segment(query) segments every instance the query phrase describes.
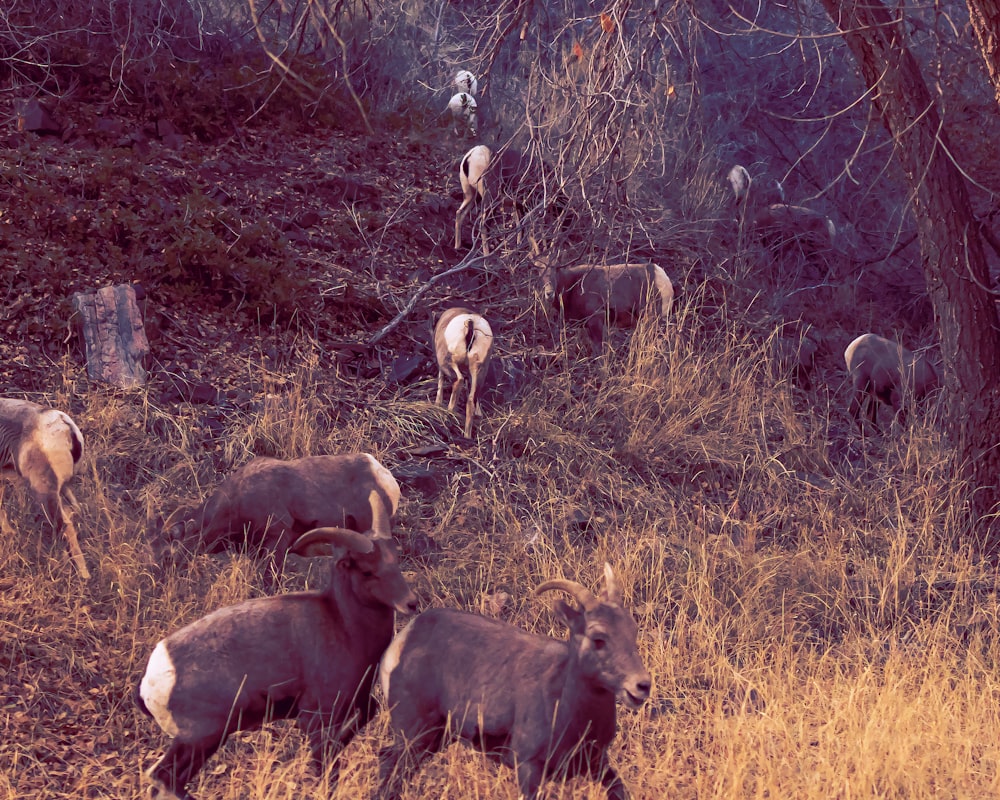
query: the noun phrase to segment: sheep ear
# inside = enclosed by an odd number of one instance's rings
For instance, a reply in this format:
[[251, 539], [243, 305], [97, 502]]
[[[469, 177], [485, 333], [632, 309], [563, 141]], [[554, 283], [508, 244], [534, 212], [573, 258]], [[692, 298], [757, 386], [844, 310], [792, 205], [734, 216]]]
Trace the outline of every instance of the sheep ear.
[[391, 525], [389, 515], [385, 505], [377, 491], [371, 490], [369, 497], [369, 502], [372, 513], [372, 524], [373, 538], [378, 539], [391, 539]]
[[585, 612], [575, 608], [563, 600], [560, 600], [555, 603], [556, 610], [564, 620], [572, 633], [582, 635], [585, 629]]
[[[164, 519], [159, 517], [158, 534], [165, 539], [184, 538], [188, 533], [188, 519], [191, 515], [191, 509], [185, 505], [177, 508]], [[174, 536], [173, 530], [179, 526], [179, 536]]]
[[740, 165], [736, 165], [730, 171], [727, 177], [737, 199], [742, 200], [748, 192], [750, 184], [750, 176], [746, 169]]
[[533, 234], [529, 234], [528, 238], [529, 240], [530, 251], [531, 255], [534, 259], [538, 259], [541, 255], [541, 250]]
[[338, 549], [343, 548], [351, 552], [364, 553], [371, 553], [375, 547], [372, 539], [362, 534], [342, 528], [328, 527], [314, 529], [300, 536], [288, 550], [298, 556], [309, 557], [327, 555], [336, 555]]
[[620, 605], [621, 603], [621, 591], [616, 578], [609, 563], [605, 562], [604, 567], [605, 584], [606, 584], [602, 597], [609, 602]]

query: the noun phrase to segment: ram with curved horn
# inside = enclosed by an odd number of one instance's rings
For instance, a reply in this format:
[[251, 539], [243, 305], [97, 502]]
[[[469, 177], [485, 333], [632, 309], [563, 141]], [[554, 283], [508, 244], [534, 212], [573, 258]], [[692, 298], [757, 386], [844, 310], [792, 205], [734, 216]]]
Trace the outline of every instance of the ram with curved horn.
[[599, 598], [578, 582], [561, 579], [545, 581], [535, 592], [563, 591], [574, 597], [579, 609], [561, 599], [555, 607], [571, 630], [568, 641], [533, 634], [500, 621], [453, 609], [432, 609], [417, 617], [396, 637], [383, 658], [380, 673], [381, 687], [389, 705], [395, 742], [380, 753], [380, 792], [382, 798], [397, 798], [409, 777], [430, 755], [459, 738], [506, 764], [516, 767], [520, 793], [535, 799], [544, 780], [584, 775], [601, 782], [612, 800], [627, 798], [625, 787], [607, 758], [607, 749], [616, 732], [616, 696], [628, 707], [638, 708], [649, 696], [652, 681], [636, 649], [637, 624], [621, 604], [621, 592], [610, 566], [605, 564], [606, 588]]
[[154, 649], [135, 697], [141, 710], [153, 718], [172, 741], [165, 754], [148, 771], [154, 797], [193, 800], [185, 787], [233, 731], [257, 729], [270, 719], [293, 718], [309, 739], [314, 764], [319, 770], [335, 759], [376, 710], [371, 694], [378, 662], [394, 634], [394, 612], [413, 613], [418, 600], [402, 575], [389, 525], [389, 514], [378, 491], [368, 493], [373, 527], [366, 534], [330, 526], [302, 534], [289, 551], [302, 556], [333, 555], [327, 589], [258, 598], [218, 610], [167, 636]]

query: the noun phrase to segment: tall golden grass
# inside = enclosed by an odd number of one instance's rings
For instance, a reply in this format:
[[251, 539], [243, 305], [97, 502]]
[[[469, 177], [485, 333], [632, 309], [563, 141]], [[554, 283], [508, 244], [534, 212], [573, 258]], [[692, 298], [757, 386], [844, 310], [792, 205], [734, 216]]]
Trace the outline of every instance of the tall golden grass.
[[[75, 487], [82, 506], [78, 522], [93, 579], [83, 586], [24, 490], [7, 487], [3, 500], [14, 531], [0, 541], [0, 798], [137, 797], [144, 772], [161, 751], [166, 739], [132, 704], [131, 695], [156, 640], [212, 609], [261, 593], [261, 570], [243, 555], [197, 556], [188, 564], [159, 573], [148, 560], [147, 519], [205, 496], [225, 473], [255, 455], [295, 456], [365, 449], [393, 468], [413, 445], [447, 443], [450, 478], [434, 497], [406, 488], [396, 528], [401, 541], [418, 532], [435, 538], [442, 550], [404, 565], [425, 606], [450, 604], [486, 613], [495, 592], [510, 593], [505, 619], [537, 632], [565, 636], [547, 601], [530, 596], [542, 580], [563, 575], [597, 588], [604, 560], [612, 563], [639, 624], [641, 652], [654, 677], [654, 693], [642, 710], [622, 713], [613, 758], [635, 798], [975, 798], [1000, 792], [1000, 697], [995, 596], [947, 537], [957, 494], [931, 414], [890, 435], [859, 438], [844, 412], [841, 394], [801, 390], [771, 362], [766, 341], [732, 318], [704, 326], [691, 293], [672, 324], [645, 318], [632, 335], [617, 330], [603, 356], [587, 359], [573, 331], [561, 339], [551, 368], [532, 382], [515, 403], [489, 413], [472, 444], [457, 445], [461, 420], [431, 405], [433, 378], [390, 392], [377, 381], [359, 387], [354, 409], [334, 408], [315, 365], [324, 355], [309, 339], [295, 341], [286, 392], [268, 396], [263, 365], [246, 364], [260, 388], [250, 404], [230, 412], [221, 438], [207, 438], [192, 407], [158, 408], [151, 394], [125, 394], [91, 385], [67, 364], [61, 389], [37, 400], [72, 409], [89, 445]], [[280, 800], [312, 796], [367, 797], [375, 790], [378, 749], [389, 736], [385, 713], [346, 751], [339, 786], [310, 774], [304, 740], [287, 722], [233, 738], [189, 788], [199, 798]], [[456, 746], [439, 755], [414, 779], [408, 798], [517, 797], [513, 775]], [[322, 583], [324, 564], [301, 562], [285, 576], [286, 588]], [[601, 798], [599, 786], [579, 781], [546, 789], [550, 798]]]

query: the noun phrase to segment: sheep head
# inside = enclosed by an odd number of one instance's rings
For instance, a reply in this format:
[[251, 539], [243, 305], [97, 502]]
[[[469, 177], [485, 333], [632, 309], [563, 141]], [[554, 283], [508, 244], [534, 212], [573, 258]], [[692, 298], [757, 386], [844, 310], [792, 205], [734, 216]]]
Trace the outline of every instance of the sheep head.
[[293, 553], [305, 557], [332, 555], [336, 560], [334, 568], [348, 584], [363, 606], [385, 606], [406, 614], [415, 613], [418, 605], [417, 598], [402, 574], [396, 549], [391, 537], [379, 537], [334, 527], [325, 527], [312, 530], [299, 537], [289, 550]]
[[600, 598], [579, 583], [564, 579], [554, 579], [541, 584], [535, 591], [536, 596], [548, 591], [562, 591], [571, 595], [582, 608], [578, 609], [563, 601], [557, 602], [557, 609], [566, 622], [571, 632], [570, 646], [574, 651], [584, 677], [589, 681], [615, 693], [622, 702], [633, 709], [639, 707], [649, 697], [651, 679], [640, 658], [636, 643], [638, 628], [632, 616], [621, 605], [621, 592], [610, 565], [605, 564], [606, 587]]

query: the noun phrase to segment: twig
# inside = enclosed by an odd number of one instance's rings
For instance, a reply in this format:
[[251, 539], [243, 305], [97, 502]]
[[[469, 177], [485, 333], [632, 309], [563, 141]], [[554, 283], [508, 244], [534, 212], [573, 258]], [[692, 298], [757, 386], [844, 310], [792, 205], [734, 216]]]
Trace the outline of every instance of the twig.
[[428, 281], [415, 292], [406, 305], [396, 316], [373, 336], [367, 343], [367, 347], [371, 348], [398, 326], [401, 322], [413, 309], [421, 298], [431, 287], [445, 278], [452, 276], [484, 260], [484, 256], [473, 256], [471, 252], [457, 265], [445, 271], [432, 276]]

